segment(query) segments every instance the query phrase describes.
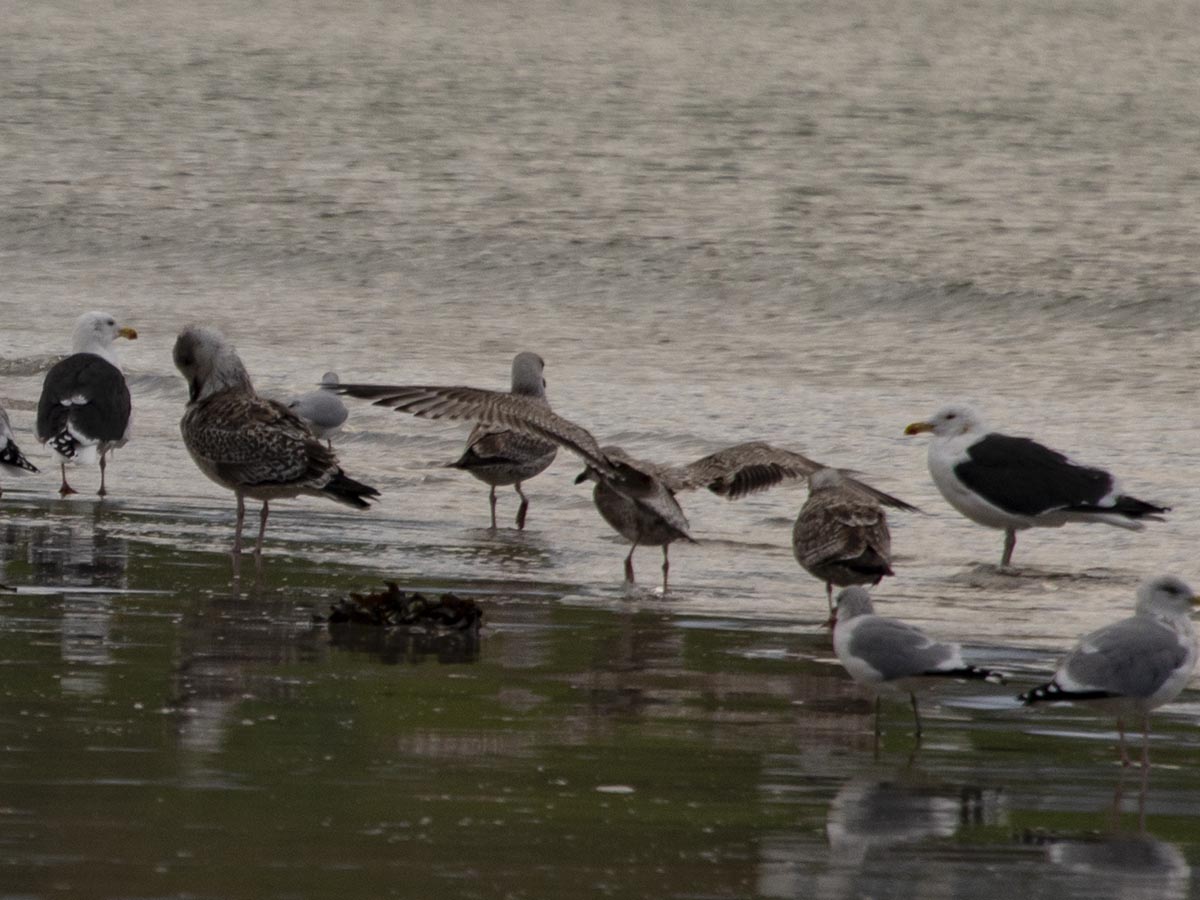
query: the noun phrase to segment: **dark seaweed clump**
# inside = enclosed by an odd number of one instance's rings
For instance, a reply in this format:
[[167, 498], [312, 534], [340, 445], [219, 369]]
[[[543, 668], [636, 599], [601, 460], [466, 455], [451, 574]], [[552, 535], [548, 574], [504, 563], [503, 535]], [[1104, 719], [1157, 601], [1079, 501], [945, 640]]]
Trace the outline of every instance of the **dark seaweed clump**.
[[348, 597], [334, 601], [327, 617], [316, 617], [317, 621], [331, 625], [356, 624], [387, 628], [402, 628], [432, 631], [478, 631], [482, 618], [482, 610], [474, 600], [447, 593], [434, 597], [415, 592], [404, 592], [393, 582], [385, 582], [387, 590], [363, 594], [351, 592]]

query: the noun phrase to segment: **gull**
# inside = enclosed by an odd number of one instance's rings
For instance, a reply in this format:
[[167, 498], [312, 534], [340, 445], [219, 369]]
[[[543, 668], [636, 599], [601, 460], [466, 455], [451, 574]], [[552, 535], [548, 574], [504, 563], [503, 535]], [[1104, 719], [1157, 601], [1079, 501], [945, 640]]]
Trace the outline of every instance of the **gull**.
[[973, 522], [1006, 532], [1001, 567], [1009, 567], [1018, 530], [1034, 527], [1059, 527], [1069, 522], [1098, 522], [1134, 530], [1144, 528], [1143, 520], [1159, 521], [1169, 509], [1123, 494], [1116, 479], [1107, 471], [1078, 464], [1065, 455], [1028, 438], [1010, 436], [989, 431], [971, 407], [957, 404], [945, 407], [928, 420], [912, 423], [904, 431], [908, 436], [930, 431], [933, 436], [928, 453], [928, 465], [933, 481], [949, 504]]
[[1149, 712], [1175, 699], [1186, 685], [1197, 660], [1196, 637], [1189, 616], [1200, 600], [1188, 585], [1177, 577], [1165, 575], [1144, 582], [1138, 587], [1135, 615], [1086, 634], [1063, 661], [1050, 681], [1018, 696], [1025, 705], [1059, 701], [1088, 703], [1114, 714], [1117, 720], [1121, 761], [1127, 767], [1131, 762], [1125, 746], [1125, 722], [1130, 719], [1141, 719], [1143, 740], [1142, 767], [1149, 767]]
[[[582, 458], [586, 466], [575, 482], [596, 481], [592, 497], [605, 521], [634, 544], [625, 561], [626, 582], [633, 583], [632, 553], [640, 543], [663, 547], [663, 588], [666, 592], [669, 570], [668, 545], [677, 539], [689, 540], [688, 523], [674, 495], [680, 491], [702, 488], [732, 500], [789, 480], [802, 479], [825, 466], [803, 455], [759, 441], [741, 443], [717, 451], [682, 467], [665, 466], [636, 459], [618, 447], [601, 447], [589, 431], [555, 413], [532, 397], [463, 386], [359, 384], [339, 384], [336, 392], [372, 401], [376, 405], [430, 419], [466, 419], [509, 428], [558, 444]], [[856, 480], [857, 487], [884, 503], [903, 503]]]
[[[832, 609], [832, 586], [875, 585], [885, 576], [894, 575], [890, 563], [891, 540], [885, 513], [878, 499], [856, 488], [856, 484], [837, 469], [824, 468], [813, 472], [808, 478], [809, 496], [798, 515], [792, 533], [793, 552], [798, 562], [807, 572], [825, 583], [828, 603]], [[916, 509], [892, 497], [894, 507]]]
[[235, 559], [240, 555], [246, 496], [262, 501], [259, 532], [254, 553], [260, 559], [271, 500], [306, 495], [325, 497], [355, 508], [367, 508], [370, 500], [380, 496], [376, 489], [346, 476], [332, 451], [316, 439], [305, 423], [283, 404], [257, 395], [249, 375], [234, 348], [217, 329], [190, 325], [179, 334], [173, 350], [174, 363], [188, 382], [189, 400], [180, 426], [186, 447], [201, 471], [214, 482], [233, 491], [237, 499], [237, 517], [233, 552]]
[[4, 408], [0, 406], [0, 465], [11, 471], [19, 473], [25, 471], [37, 473], [38, 469], [25, 458], [15, 441], [8, 415]]
[[59, 492], [62, 497], [76, 492], [66, 480], [66, 465], [89, 465], [99, 461], [101, 481], [98, 493], [103, 498], [107, 493], [105, 483], [106, 455], [111, 450], [122, 446], [129, 440], [131, 420], [130, 394], [112, 344], [117, 336], [136, 340], [137, 332], [131, 328], [118, 326], [113, 316], [102, 312], [90, 312], [79, 316], [73, 334], [73, 353], [57, 363], [47, 372], [39, 400], [35, 430], [37, 439], [51, 450], [52, 455], [60, 464], [62, 480]]
[[933, 685], [943, 679], [975, 679], [1003, 683], [1005, 679], [1001, 673], [965, 664], [958, 644], [939, 642], [918, 628], [897, 619], [875, 614], [870, 594], [862, 586], [852, 586], [839, 591], [832, 619], [834, 649], [838, 659], [854, 681], [864, 686], [875, 695], [875, 736], [880, 736], [880, 693], [908, 693], [913, 711], [917, 741], [921, 739], [922, 729], [916, 691]]
[[[332, 449], [332, 436], [337, 433], [348, 418], [348, 411], [345, 405], [337, 395], [326, 389], [317, 389], [293, 399], [286, 405], [309, 425], [310, 429], [316, 437], [326, 440], [328, 448]], [[321, 385], [326, 386], [337, 386], [339, 379], [335, 372], [329, 371], [322, 376]]]
[[[468, 437], [465, 449], [460, 458], [448, 466], [464, 470], [490, 486], [489, 499], [492, 530], [496, 530], [496, 487], [512, 484], [521, 501], [514, 521], [519, 530], [524, 528], [529, 502], [521, 488], [522, 483], [547, 469], [557, 456], [558, 443], [538, 438], [516, 429], [478, 423]], [[544, 361], [537, 353], [521, 352], [513, 358], [511, 376], [511, 394], [527, 398], [550, 409], [545, 390]]]

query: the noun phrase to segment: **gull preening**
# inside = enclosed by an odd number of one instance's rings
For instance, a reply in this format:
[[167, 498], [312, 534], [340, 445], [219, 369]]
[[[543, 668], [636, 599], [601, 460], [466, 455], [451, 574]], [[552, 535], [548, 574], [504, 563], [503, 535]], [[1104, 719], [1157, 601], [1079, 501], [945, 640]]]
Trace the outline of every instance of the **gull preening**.
[[916, 691], [933, 686], [942, 679], [1004, 681], [1002, 673], [966, 664], [958, 644], [937, 641], [918, 628], [900, 620], [875, 614], [870, 594], [861, 585], [844, 588], [838, 595], [832, 618], [834, 650], [839, 661], [854, 680], [875, 694], [875, 735], [880, 735], [880, 693], [908, 693], [913, 713], [917, 739], [921, 739], [922, 727]]
[[1116, 715], [1122, 764], [1130, 765], [1125, 743], [1125, 721], [1140, 720], [1143, 738], [1142, 766], [1149, 766], [1149, 712], [1175, 699], [1187, 684], [1197, 659], [1197, 642], [1190, 615], [1200, 601], [1190, 587], [1176, 576], [1160, 576], [1138, 586], [1135, 615], [1086, 634], [1061, 664], [1051, 680], [1019, 696], [1027, 706], [1042, 702], [1084, 702]]
[[[832, 609], [832, 588], [866, 584], [875, 585], [885, 576], [891, 576], [891, 540], [886, 515], [878, 498], [861, 489], [861, 484], [835, 469], [823, 468], [812, 473], [808, 480], [809, 494], [796, 519], [792, 535], [793, 553], [801, 567], [826, 585], [827, 601]], [[917, 508], [891, 497], [893, 507], [913, 511]]]
[[289, 401], [288, 407], [306, 422], [315, 436], [327, 441], [327, 446], [332, 448], [332, 437], [337, 433], [348, 418], [348, 410], [338, 395], [325, 388], [336, 386], [339, 380], [338, 375], [331, 371], [323, 374], [321, 381], [322, 388], [304, 394]]
[[1017, 531], [1032, 527], [1058, 527], [1071, 522], [1098, 522], [1134, 530], [1142, 529], [1146, 520], [1159, 521], [1169, 509], [1126, 495], [1110, 472], [1078, 464], [1063, 454], [1028, 438], [1004, 435], [988, 430], [971, 407], [959, 404], [943, 407], [930, 419], [908, 425], [904, 434], [933, 433], [928, 452], [928, 467], [935, 484], [950, 505], [975, 523], [1005, 531], [1005, 541], [1000, 567], [1010, 566]]
[[9, 471], [20, 473], [26, 471], [35, 473], [39, 471], [36, 466], [29, 462], [19, 448], [15, 440], [7, 412], [4, 408], [0, 406], [0, 465]]
[[99, 461], [101, 480], [98, 495], [107, 495], [105, 481], [106, 459], [109, 451], [124, 445], [129, 440], [131, 420], [131, 397], [113, 346], [114, 338], [137, 339], [137, 332], [132, 328], [119, 326], [113, 316], [102, 312], [88, 312], [79, 317], [72, 335], [72, 354], [57, 363], [47, 372], [38, 405], [36, 428], [37, 439], [49, 448], [54, 458], [60, 465], [62, 480], [59, 492], [61, 496], [76, 493], [66, 479], [66, 465], [89, 465]]
[[[448, 466], [464, 470], [490, 486], [489, 496], [491, 528], [496, 529], [496, 487], [512, 485], [520, 498], [515, 524], [519, 530], [524, 529], [529, 503], [521, 488], [522, 483], [539, 474], [551, 465], [557, 455], [558, 443], [538, 438], [519, 429], [482, 423], [476, 425], [468, 437], [462, 456]], [[537, 353], [521, 352], [513, 359], [511, 373], [511, 394], [528, 398], [532, 402], [550, 408], [546, 397], [543, 359]]]
[[216, 329], [191, 325], [180, 333], [174, 347], [174, 363], [188, 382], [189, 400], [180, 426], [186, 447], [201, 471], [214, 482], [233, 491], [237, 499], [237, 518], [233, 551], [235, 558], [240, 554], [246, 497], [262, 501], [259, 532], [254, 553], [260, 558], [271, 500], [306, 495], [324, 497], [362, 510], [380, 493], [374, 488], [346, 476], [332, 451], [316, 438], [303, 421], [284, 404], [258, 396], [249, 375], [232, 345]]

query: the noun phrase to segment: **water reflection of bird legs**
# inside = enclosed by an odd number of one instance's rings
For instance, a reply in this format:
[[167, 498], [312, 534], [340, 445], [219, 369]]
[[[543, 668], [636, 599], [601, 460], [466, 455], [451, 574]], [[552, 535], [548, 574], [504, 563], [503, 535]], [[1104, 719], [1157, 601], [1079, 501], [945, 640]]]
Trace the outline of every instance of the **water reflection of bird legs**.
[[[1137, 799], [1137, 833], [1142, 834], [1146, 832], [1146, 803], [1148, 791], [1149, 771], [1149, 765], [1143, 765], [1140, 771], [1139, 788]], [[1109, 815], [1111, 831], [1119, 831], [1124, 795], [1125, 781], [1127, 769], [1123, 768], [1114, 790], [1113, 800]]]

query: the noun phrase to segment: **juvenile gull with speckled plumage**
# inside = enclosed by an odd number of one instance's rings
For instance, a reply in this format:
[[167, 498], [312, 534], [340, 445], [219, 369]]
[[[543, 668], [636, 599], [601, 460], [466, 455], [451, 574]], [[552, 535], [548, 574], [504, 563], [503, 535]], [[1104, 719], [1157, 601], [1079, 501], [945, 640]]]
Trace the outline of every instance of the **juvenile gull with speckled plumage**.
[[181, 332], [174, 346], [174, 363], [187, 380], [190, 398], [180, 425], [186, 447], [201, 471], [213, 481], [235, 492], [237, 499], [237, 518], [233, 554], [240, 555], [246, 496], [263, 501], [255, 555], [260, 557], [271, 500], [306, 495], [325, 497], [356, 508], [368, 508], [368, 501], [379, 496], [378, 491], [345, 475], [332, 451], [319, 441], [299, 417], [281, 403], [258, 396], [239, 356], [219, 331], [208, 327], [190, 326]]
[[137, 332], [131, 328], [118, 326], [113, 316], [102, 312], [88, 312], [78, 318], [73, 334], [73, 353], [58, 362], [47, 372], [39, 400], [36, 424], [36, 438], [51, 450], [52, 455], [60, 464], [62, 480], [59, 492], [61, 496], [76, 493], [66, 479], [66, 465], [89, 465], [99, 461], [101, 480], [98, 495], [107, 495], [105, 480], [106, 460], [109, 450], [123, 446], [129, 440], [131, 420], [131, 397], [112, 344], [117, 336], [136, 340]]
[[793, 553], [803, 569], [826, 584], [828, 603], [832, 609], [832, 586], [875, 585], [885, 576], [894, 575], [891, 566], [891, 540], [885, 512], [877, 499], [858, 489], [838, 470], [825, 468], [812, 473], [809, 478], [809, 495], [795, 522], [792, 535]]
[[[521, 499], [515, 520], [518, 529], [524, 529], [529, 503], [521, 488], [522, 483], [547, 469], [556, 457], [558, 445], [513, 428], [478, 423], [468, 437], [464, 452], [458, 460], [448, 465], [466, 471], [490, 486], [489, 499], [492, 530], [496, 528], [496, 487], [511, 484]], [[549, 409], [545, 391], [544, 360], [533, 352], [521, 352], [513, 358], [511, 374], [511, 394], [524, 397]]]

